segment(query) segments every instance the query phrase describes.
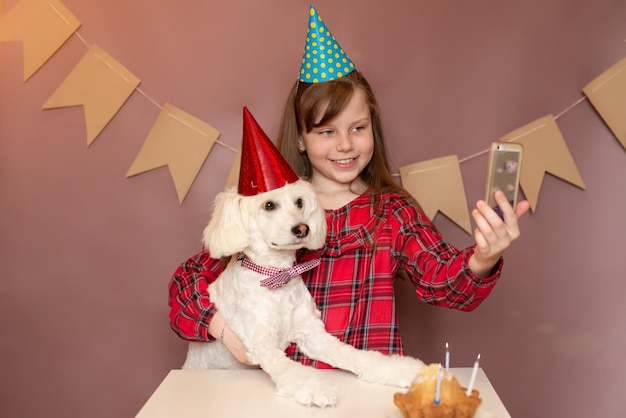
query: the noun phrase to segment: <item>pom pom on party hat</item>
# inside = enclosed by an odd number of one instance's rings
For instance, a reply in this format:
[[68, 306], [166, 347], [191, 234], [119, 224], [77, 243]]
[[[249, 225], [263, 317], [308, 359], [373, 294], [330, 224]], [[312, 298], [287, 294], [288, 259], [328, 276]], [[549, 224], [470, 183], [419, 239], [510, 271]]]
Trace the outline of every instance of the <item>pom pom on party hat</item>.
[[241, 161], [238, 188], [238, 193], [245, 196], [250, 196], [276, 189], [300, 179], [289, 165], [276, 147], [264, 132], [246, 107], [243, 108], [243, 135]]
[[345, 53], [321, 19], [314, 6], [310, 5], [309, 21], [305, 47], [299, 78], [299, 81], [309, 83], [315, 83], [327, 81], [342, 77], [348, 74], [354, 70], [355, 66]]

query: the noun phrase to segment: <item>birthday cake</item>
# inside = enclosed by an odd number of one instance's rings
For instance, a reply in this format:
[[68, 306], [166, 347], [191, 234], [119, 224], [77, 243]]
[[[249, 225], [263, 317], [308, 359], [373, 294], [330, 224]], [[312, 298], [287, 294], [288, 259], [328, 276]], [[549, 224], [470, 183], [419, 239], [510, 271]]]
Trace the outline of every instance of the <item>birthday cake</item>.
[[478, 390], [473, 389], [470, 396], [466, 396], [466, 389], [461, 387], [455, 377], [450, 372], [442, 371], [439, 392], [438, 403], [435, 402], [437, 395], [437, 387], [438, 365], [431, 364], [423, 368], [407, 392], [394, 394], [394, 402], [405, 418], [473, 418], [477, 408], [481, 401]]

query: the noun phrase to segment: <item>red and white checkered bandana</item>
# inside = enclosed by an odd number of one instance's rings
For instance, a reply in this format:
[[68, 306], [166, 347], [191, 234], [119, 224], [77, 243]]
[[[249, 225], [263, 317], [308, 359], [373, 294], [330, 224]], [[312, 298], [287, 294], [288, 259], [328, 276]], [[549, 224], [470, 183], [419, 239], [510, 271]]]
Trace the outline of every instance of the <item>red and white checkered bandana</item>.
[[251, 270], [267, 278], [260, 281], [260, 285], [272, 289], [283, 286], [292, 278], [298, 276], [320, 264], [320, 258], [305, 262], [286, 269], [281, 269], [273, 267], [268, 267], [260, 266], [251, 261], [246, 255], [241, 255], [237, 258], [242, 261], [242, 266]]

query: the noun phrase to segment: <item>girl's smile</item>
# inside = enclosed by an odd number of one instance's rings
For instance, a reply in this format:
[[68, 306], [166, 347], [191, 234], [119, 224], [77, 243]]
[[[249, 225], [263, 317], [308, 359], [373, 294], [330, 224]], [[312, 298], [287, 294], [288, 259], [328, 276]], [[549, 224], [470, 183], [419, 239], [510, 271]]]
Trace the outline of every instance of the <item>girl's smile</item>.
[[334, 160], [330, 160], [342, 168], [352, 168], [357, 161], [357, 158], [352, 158], [350, 159]]

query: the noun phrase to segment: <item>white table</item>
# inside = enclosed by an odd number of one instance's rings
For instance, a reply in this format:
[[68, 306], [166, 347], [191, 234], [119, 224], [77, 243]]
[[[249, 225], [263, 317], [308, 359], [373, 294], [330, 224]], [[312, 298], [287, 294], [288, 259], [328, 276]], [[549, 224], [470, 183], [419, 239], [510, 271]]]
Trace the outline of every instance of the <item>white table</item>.
[[[205, 371], [171, 370], [164, 380], [139, 412], [136, 418], [251, 418], [276, 418], [313, 417], [336, 418], [367, 417], [378, 418], [402, 418], [402, 414], [393, 401], [394, 393], [407, 391], [404, 389], [363, 382], [351, 373], [338, 370], [321, 370], [337, 389], [338, 402], [336, 406], [323, 409], [303, 406], [292, 400], [275, 395], [275, 386], [267, 374], [260, 370], [255, 370], [211, 370]], [[479, 390], [482, 401], [474, 418], [511, 418], [482, 369], [479, 369], [474, 388]], [[450, 368], [462, 387], [467, 387], [470, 379], [472, 368]]]

